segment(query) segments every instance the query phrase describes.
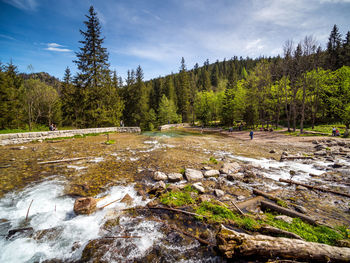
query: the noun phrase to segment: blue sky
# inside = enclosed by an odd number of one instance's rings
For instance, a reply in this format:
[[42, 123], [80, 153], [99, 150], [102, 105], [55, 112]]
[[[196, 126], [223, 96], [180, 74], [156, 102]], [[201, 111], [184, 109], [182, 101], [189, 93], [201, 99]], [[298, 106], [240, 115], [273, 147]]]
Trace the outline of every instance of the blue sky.
[[135, 68], [140, 64], [143, 69], [146, 80], [178, 71], [183, 56], [189, 69], [197, 62], [201, 65], [207, 58], [211, 62], [230, 58], [234, 56], [243, 57], [274, 56], [282, 53], [283, 44], [289, 39], [298, 42], [308, 35], [312, 35], [324, 48], [333, 25], [337, 24], [343, 36], [350, 30], [350, 0], [201, 0], [102, 0], [98, 1], [88, 0], [0, 0], [0, 61], [7, 64], [11, 59], [21, 72], [30, 72], [28, 66], [32, 65], [34, 72], [44, 71], [59, 78], [63, 77], [65, 67], [69, 66], [74, 74], [76, 68], [73, 61], [80, 45], [77, 41], [82, 40], [79, 29], [85, 30], [83, 22], [90, 6], [94, 6], [100, 20], [111, 67], [124, 78], [127, 70]]

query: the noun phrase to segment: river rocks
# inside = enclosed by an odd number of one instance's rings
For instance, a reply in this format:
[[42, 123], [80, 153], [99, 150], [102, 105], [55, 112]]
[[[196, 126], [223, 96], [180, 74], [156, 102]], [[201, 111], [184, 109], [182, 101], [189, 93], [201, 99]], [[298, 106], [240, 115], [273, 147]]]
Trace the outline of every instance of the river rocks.
[[277, 152], [273, 149], [272, 148], [269, 152], [269, 153], [273, 153], [272, 154]]
[[237, 173], [240, 169], [240, 164], [236, 162], [231, 162], [233, 163], [225, 163], [220, 170], [221, 173], [231, 175]]
[[179, 173], [170, 173], [169, 175], [168, 173], [168, 178], [169, 182], [178, 182], [182, 180], [183, 180], [183, 175]]
[[130, 206], [132, 204], [133, 200], [133, 198], [128, 194], [127, 194], [122, 198], [123, 199], [119, 202], [124, 203]]
[[59, 235], [61, 235], [64, 230], [64, 227], [60, 226], [56, 226], [58, 227], [49, 228], [49, 229], [38, 230], [38, 231], [34, 233], [32, 238], [36, 240], [42, 240], [43, 242], [47, 242], [47, 240], [54, 241], [52, 240], [56, 240]]
[[199, 202], [210, 202], [212, 200], [212, 196], [203, 194], [202, 196], [201, 194], [198, 198]]
[[241, 173], [237, 173], [235, 174], [231, 174], [227, 175], [226, 179], [230, 181], [242, 180], [244, 179], [244, 175]]
[[225, 192], [219, 189], [214, 189], [214, 193], [217, 197], [221, 198], [220, 197], [224, 196], [225, 193], [223, 193]]
[[194, 181], [198, 181], [203, 179], [203, 173], [201, 171], [187, 168], [185, 172], [185, 176], [187, 180], [187, 181], [191, 182]]
[[9, 230], [7, 235], [6, 238], [7, 239], [11, 239], [22, 238], [31, 236], [33, 234], [34, 230], [32, 227], [29, 227], [25, 228], [21, 228]]
[[168, 177], [165, 173], [158, 171], [156, 171], [153, 176], [153, 179], [157, 181], [164, 181], [168, 179]]
[[74, 210], [75, 214], [79, 215], [82, 214], [90, 214], [96, 211], [96, 204], [97, 204], [96, 200], [92, 197], [88, 197], [86, 198], [77, 198], [74, 204]]
[[276, 220], [280, 220], [285, 222], [289, 224], [291, 224], [293, 222], [293, 218], [292, 218], [288, 216], [282, 215], [277, 216], [275, 218]]
[[300, 191], [304, 191], [308, 190], [306, 187], [298, 185], [297, 187], [296, 185], [296, 190]]
[[202, 184], [202, 183], [199, 182], [194, 184], [191, 186], [201, 194], [205, 193], [205, 190]]
[[327, 155], [327, 151], [325, 150], [321, 150], [316, 152], [313, 154], [316, 156], [326, 156]]
[[166, 189], [166, 184], [162, 181], [160, 181], [156, 183], [148, 192], [149, 194], [153, 194], [157, 195], [161, 193]]
[[301, 213], [306, 214], [308, 213], [307, 209], [302, 206], [298, 205], [293, 206], [295, 207], [296, 211]]
[[211, 177], [220, 175], [220, 172], [217, 170], [209, 170], [204, 172], [204, 177]]

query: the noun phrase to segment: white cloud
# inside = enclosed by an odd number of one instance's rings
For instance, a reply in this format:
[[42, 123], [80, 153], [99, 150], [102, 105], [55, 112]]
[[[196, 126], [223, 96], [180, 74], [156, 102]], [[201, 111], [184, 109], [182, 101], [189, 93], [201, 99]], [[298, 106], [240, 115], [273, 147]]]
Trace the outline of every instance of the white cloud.
[[71, 52], [72, 50], [65, 48], [61, 48], [65, 46], [55, 43], [48, 43], [47, 45], [47, 49], [46, 47], [45, 50], [59, 52]]
[[27, 11], [35, 11], [38, 5], [37, 1], [35, 0], [3, 0], [4, 2], [13, 6], [20, 9]]
[[0, 38], [5, 38], [11, 40], [15, 40], [15, 38], [13, 38], [13, 37], [2, 34], [0, 34]]

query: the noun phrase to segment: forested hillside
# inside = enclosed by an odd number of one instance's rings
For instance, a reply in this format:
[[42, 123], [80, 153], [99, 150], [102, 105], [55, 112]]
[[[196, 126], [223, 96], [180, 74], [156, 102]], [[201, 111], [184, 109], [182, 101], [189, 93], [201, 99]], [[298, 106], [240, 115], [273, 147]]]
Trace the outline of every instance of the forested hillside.
[[31, 127], [41, 124], [46, 125], [52, 122], [65, 126], [86, 127], [119, 126], [122, 120], [126, 126], [139, 126], [143, 129], [151, 130], [162, 124], [184, 122], [198, 122], [204, 125], [219, 125], [231, 126], [241, 122], [249, 126], [260, 124], [265, 125], [284, 125], [294, 130], [298, 127], [303, 131], [305, 124], [314, 125], [320, 123], [344, 123], [348, 128], [350, 123], [350, 31], [342, 38], [336, 25], [331, 30], [326, 49], [323, 50], [313, 37], [307, 36], [297, 44], [287, 39], [283, 47], [284, 53], [282, 57], [245, 58], [234, 56], [229, 59], [212, 63], [206, 60], [202, 66], [197, 63], [189, 70], [184, 58], [179, 59], [179, 72], [147, 81], [144, 80], [142, 66], [127, 71], [127, 78], [123, 81], [110, 67], [108, 60], [108, 51], [103, 47], [104, 39], [101, 32], [101, 27], [96, 13], [91, 6], [83, 31], [80, 30], [82, 37], [80, 50], [76, 54], [75, 63], [79, 72], [72, 76], [70, 69], [66, 68], [62, 83], [45, 73], [27, 74], [19, 73], [12, 63], [0, 65], [0, 129]]

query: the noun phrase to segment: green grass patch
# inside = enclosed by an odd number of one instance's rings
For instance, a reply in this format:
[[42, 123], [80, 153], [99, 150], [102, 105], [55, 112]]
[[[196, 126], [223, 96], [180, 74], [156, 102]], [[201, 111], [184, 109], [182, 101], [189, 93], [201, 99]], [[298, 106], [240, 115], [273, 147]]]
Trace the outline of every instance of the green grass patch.
[[181, 191], [174, 191], [168, 192], [160, 196], [160, 202], [164, 204], [169, 206], [176, 207], [187, 205], [195, 204], [196, 202], [194, 198], [192, 197], [193, 193], [197, 195], [198, 193], [197, 191], [193, 189], [190, 185], [188, 185]]
[[350, 238], [350, 230], [345, 227], [338, 227], [337, 231], [325, 226], [314, 226], [304, 222], [298, 218], [293, 218], [292, 224], [289, 224], [283, 221], [274, 219], [275, 214], [269, 213], [265, 213], [266, 219], [266, 223], [270, 225], [287, 231], [292, 232], [298, 235], [307, 241], [311, 242], [315, 242], [327, 244], [332, 245], [336, 245], [338, 240]]

